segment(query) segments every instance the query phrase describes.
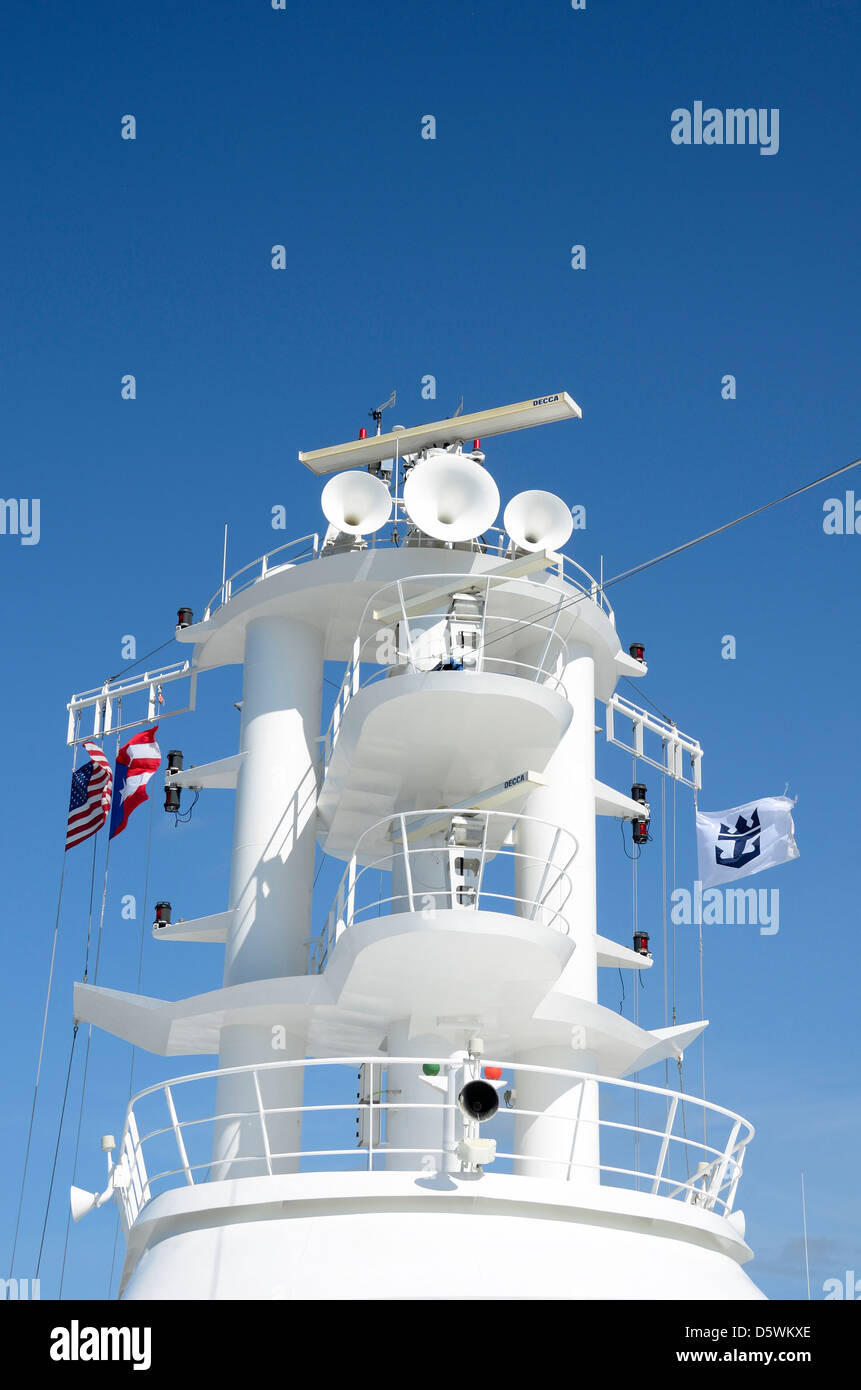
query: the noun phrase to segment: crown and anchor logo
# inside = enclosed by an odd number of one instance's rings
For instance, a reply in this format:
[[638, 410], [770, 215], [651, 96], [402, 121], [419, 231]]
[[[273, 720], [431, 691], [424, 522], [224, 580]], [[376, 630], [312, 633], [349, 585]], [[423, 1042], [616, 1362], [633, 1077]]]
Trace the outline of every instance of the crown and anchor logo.
[[[761, 827], [758, 812], [758, 808], [754, 808], [749, 823], [742, 814], [737, 818], [734, 830], [722, 822], [715, 849], [715, 858], [718, 865], [735, 869], [741, 868], [759, 856]], [[720, 848], [720, 841], [729, 841], [732, 845], [732, 855], [725, 855]], [[746, 848], [749, 842], [751, 848]]]

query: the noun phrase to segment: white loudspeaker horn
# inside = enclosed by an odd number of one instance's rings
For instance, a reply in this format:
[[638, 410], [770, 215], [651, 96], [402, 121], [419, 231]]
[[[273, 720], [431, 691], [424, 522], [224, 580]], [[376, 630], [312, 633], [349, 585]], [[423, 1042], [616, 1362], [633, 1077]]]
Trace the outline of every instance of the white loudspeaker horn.
[[98, 1202], [99, 1194], [86, 1191], [76, 1186], [70, 1186], [70, 1204], [73, 1220], [77, 1223], [82, 1217], [95, 1208]]
[[555, 550], [566, 543], [573, 531], [573, 520], [571, 512], [562, 499], [551, 493], [540, 490], [529, 490], [517, 494], [506, 506], [504, 514], [504, 528], [518, 547], [527, 551]]
[[478, 536], [494, 522], [500, 506], [500, 498], [495, 482], [482, 466], [469, 457], [440, 451], [419, 462], [411, 471], [404, 485], [404, 503], [411, 519], [420, 530], [437, 539], [450, 542], [464, 541]]
[[322, 509], [328, 521], [340, 532], [356, 536], [369, 534], [379, 529], [388, 519], [392, 510], [392, 499], [387, 487], [381, 480], [363, 471], [346, 471], [335, 476], [324, 487], [321, 499]]

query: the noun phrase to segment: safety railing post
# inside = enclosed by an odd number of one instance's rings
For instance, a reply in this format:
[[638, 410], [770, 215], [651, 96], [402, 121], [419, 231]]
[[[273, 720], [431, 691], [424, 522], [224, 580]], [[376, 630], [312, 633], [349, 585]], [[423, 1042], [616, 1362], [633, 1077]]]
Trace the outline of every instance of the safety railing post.
[[400, 824], [402, 852], [404, 860], [406, 885], [410, 912], [415, 911], [409, 847], [406, 832], [405, 817], [402, 813], [398, 818]]
[[257, 1071], [256, 1068], [251, 1070], [261, 1129], [261, 1134], [267, 1170], [267, 1174], [271, 1177], [273, 1172], [272, 1167], [270, 1147], [261, 1090]]
[[187, 1184], [194, 1185], [194, 1178], [191, 1170], [174, 1103], [170, 1085], [166, 1085], [164, 1088], [170, 1119]]
[[344, 918], [345, 926], [352, 926], [354, 920], [355, 910], [355, 897], [357, 874], [357, 858], [354, 853], [350, 860], [348, 872], [348, 886], [346, 908], [346, 914]]
[[679, 1101], [678, 1095], [674, 1095], [669, 1108], [666, 1125], [659, 1154], [657, 1166], [651, 1190], [652, 1194], [659, 1194], [667, 1154]]
[[718, 1197], [722, 1186], [728, 1163], [733, 1152], [738, 1137], [741, 1121], [737, 1120], [732, 1129], [721, 1159], [716, 1168], [707, 1191], [709, 1207], [713, 1208]]

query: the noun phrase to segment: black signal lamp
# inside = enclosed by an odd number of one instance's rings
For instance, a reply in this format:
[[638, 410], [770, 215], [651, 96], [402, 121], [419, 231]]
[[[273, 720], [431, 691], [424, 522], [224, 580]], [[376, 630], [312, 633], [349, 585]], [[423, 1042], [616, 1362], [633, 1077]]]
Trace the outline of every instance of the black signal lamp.
[[649, 838], [649, 823], [648, 819], [643, 818], [633, 819], [632, 828], [633, 843], [636, 845], [641, 845], [648, 842]]

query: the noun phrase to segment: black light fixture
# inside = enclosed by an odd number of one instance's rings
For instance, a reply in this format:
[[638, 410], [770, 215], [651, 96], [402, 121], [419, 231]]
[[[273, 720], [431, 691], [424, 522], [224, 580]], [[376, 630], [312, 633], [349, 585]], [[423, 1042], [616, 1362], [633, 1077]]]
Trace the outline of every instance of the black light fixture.
[[645, 658], [645, 648], [643, 643], [632, 643], [629, 647], [629, 655], [636, 660], [643, 662]]
[[186, 607], [178, 608], [177, 619], [177, 628], [182, 629], [193, 624], [193, 612], [191, 608]]
[[648, 933], [638, 931], [633, 934], [633, 950], [644, 957], [649, 955], [649, 937]]
[[649, 820], [644, 818], [637, 818], [632, 821], [632, 831], [633, 843], [636, 845], [641, 845], [648, 842], [649, 838]]
[[172, 778], [175, 773], [183, 771], [183, 753], [179, 750], [174, 749], [168, 751], [167, 756], [166, 776], [164, 787], [165, 794], [164, 811], [178, 813], [180, 809], [181, 797], [181, 787], [173, 784]]
[[158, 901], [155, 906], [155, 927], [162, 927], [171, 924], [171, 904], [167, 901]]
[[492, 1118], [497, 1112], [499, 1105], [499, 1097], [496, 1088], [487, 1081], [480, 1079], [467, 1081], [458, 1095], [458, 1106], [467, 1118], [481, 1122]]
[[647, 788], [645, 784], [637, 783], [632, 785], [631, 792], [632, 799], [644, 805], [647, 800]]

